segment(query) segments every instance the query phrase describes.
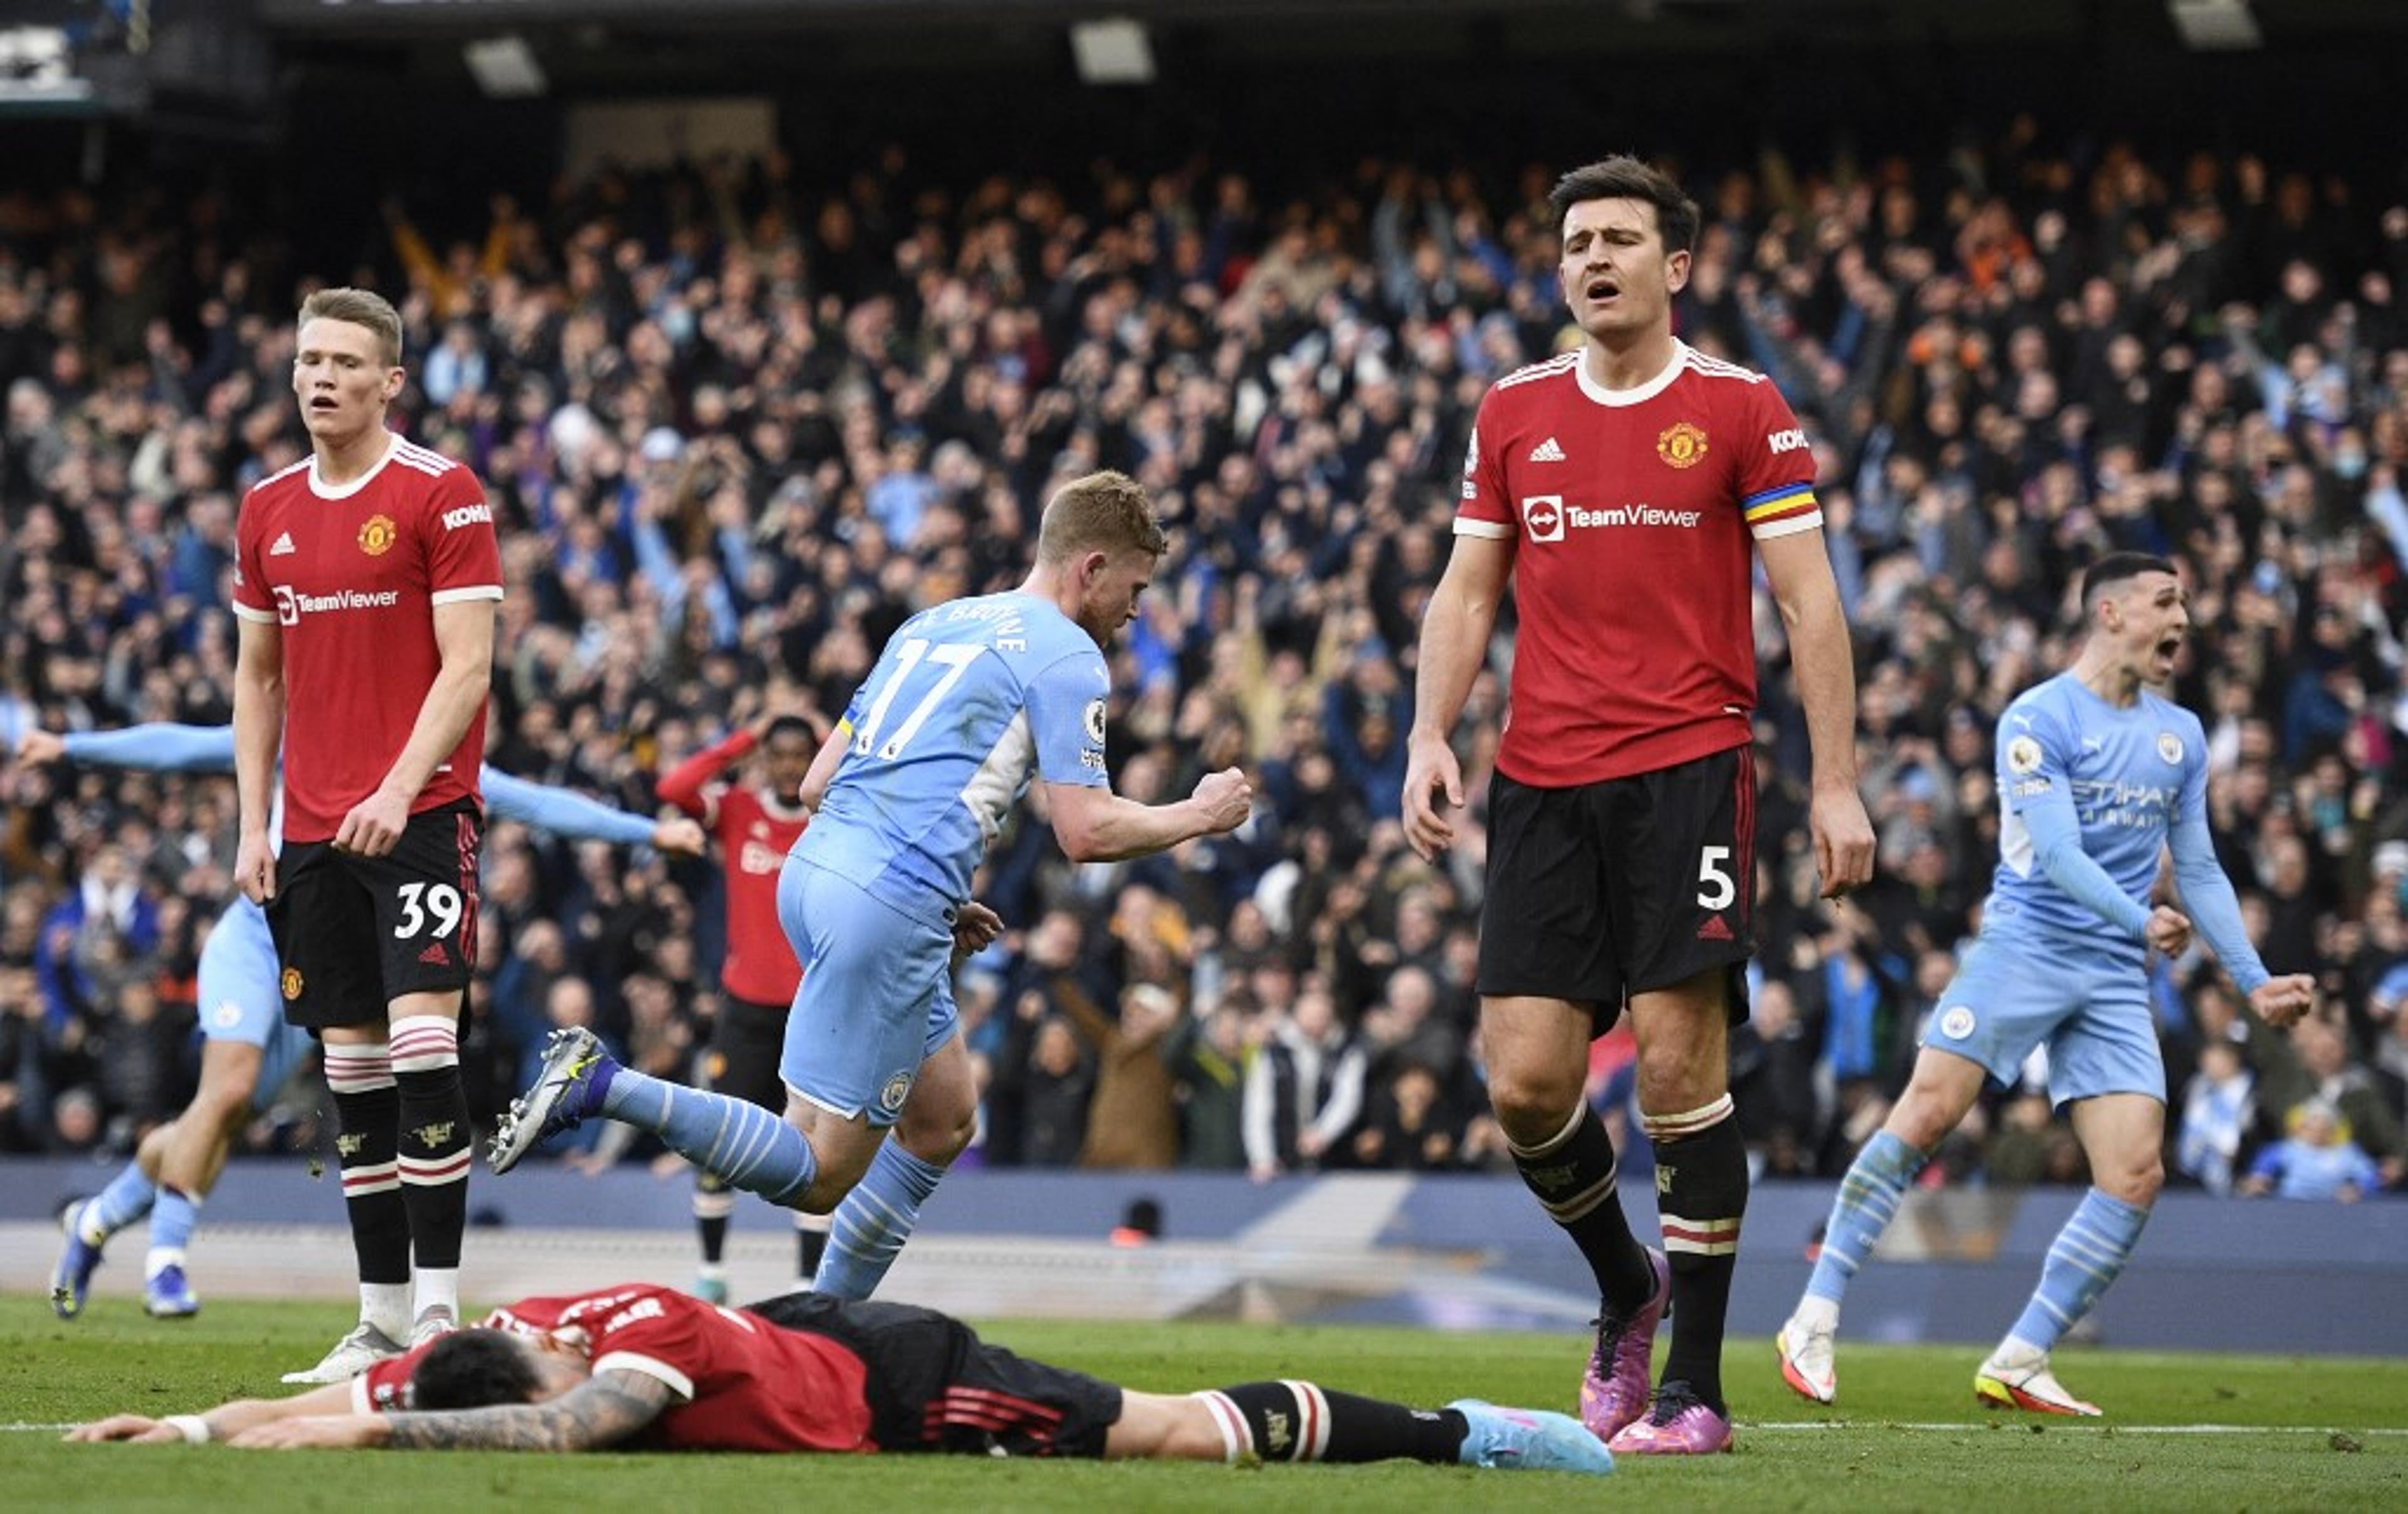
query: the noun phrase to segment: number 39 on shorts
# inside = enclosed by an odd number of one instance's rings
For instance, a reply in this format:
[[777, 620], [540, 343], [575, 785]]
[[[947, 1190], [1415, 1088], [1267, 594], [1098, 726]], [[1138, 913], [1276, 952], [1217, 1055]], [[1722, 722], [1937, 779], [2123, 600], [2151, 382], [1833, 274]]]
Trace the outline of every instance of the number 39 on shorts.
[[423, 933], [431, 920], [437, 924], [436, 936], [448, 937], [456, 932], [462, 921], [464, 903], [460, 891], [449, 884], [412, 882], [402, 886], [396, 896], [404, 916], [393, 934], [396, 939], [408, 939]]

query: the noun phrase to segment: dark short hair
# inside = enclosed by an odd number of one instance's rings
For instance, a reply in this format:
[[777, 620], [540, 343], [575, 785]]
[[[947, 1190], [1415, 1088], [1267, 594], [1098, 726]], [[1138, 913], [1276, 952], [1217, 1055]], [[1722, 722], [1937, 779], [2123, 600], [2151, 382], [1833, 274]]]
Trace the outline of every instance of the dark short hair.
[[2178, 574], [2175, 564], [2168, 559], [2158, 555], [2131, 551], [2115, 551], [2104, 555], [2087, 568], [2083, 580], [2082, 604], [2086, 611], [2096, 607], [2101, 595], [2114, 586], [2148, 573]]
[[786, 714], [778, 716], [769, 721], [764, 734], [763, 742], [765, 746], [783, 736], [793, 735], [801, 736], [806, 742], [816, 744], [815, 733], [810, 721], [798, 715]]
[[1630, 155], [1615, 155], [1563, 174], [1548, 195], [1558, 227], [1573, 205], [1598, 199], [1633, 199], [1655, 205], [1660, 238], [1667, 252], [1694, 250], [1700, 224], [1700, 209], [1670, 176]]
[[479, 1328], [456, 1331], [440, 1338], [417, 1366], [411, 1378], [411, 1407], [421, 1410], [449, 1410], [532, 1402], [540, 1380], [524, 1343], [499, 1330]]

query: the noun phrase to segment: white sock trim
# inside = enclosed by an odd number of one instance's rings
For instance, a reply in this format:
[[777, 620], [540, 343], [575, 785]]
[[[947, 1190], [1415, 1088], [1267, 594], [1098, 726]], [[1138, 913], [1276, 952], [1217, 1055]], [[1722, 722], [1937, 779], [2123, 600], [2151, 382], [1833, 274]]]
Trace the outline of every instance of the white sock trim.
[[1526, 1148], [1508, 1140], [1509, 1152], [1515, 1157], [1529, 1159], [1551, 1154], [1568, 1143], [1580, 1128], [1589, 1112], [1585, 1102], [1576, 1103], [1568, 1122], [1555, 1135], [1535, 1146]]
[[1252, 1449], [1252, 1438], [1241, 1411], [1226, 1394], [1218, 1391], [1201, 1391], [1189, 1395], [1203, 1403], [1211, 1415], [1223, 1440], [1226, 1464], [1239, 1464], [1248, 1459]]

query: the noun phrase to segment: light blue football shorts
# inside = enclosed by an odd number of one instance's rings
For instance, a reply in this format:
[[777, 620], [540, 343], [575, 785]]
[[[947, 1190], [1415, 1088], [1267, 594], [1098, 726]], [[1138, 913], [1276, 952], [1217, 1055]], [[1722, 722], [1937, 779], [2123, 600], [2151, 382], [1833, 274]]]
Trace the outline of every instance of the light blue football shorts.
[[260, 1048], [264, 1057], [252, 1100], [254, 1110], [265, 1112], [314, 1043], [308, 1032], [292, 1027], [282, 1016], [279, 962], [264, 909], [246, 899], [238, 899], [220, 916], [204, 946], [198, 964], [198, 1028], [207, 1039], [236, 1042]]
[[779, 916], [804, 972], [787, 1024], [780, 1075], [791, 1092], [842, 1117], [865, 1114], [871, 1127], [894, 1125], [924, 1062], [958, 1032], [958, 1014], [951, 985], [952, 932], [885, 903], [842, 875], [790, 855], [781, 873]]
[[2167, 1082], [2143, 974], [2135, 964], [2081, 950], [2067, 943], [1984, 934], [1968, 950], [1926, 1028], [1922, 1044], [1973, 1060], [2001, 1084], [2013, 1085], [2033, 1047], [2046, 1045], [2050, 1093], [2057, 1106], [2106, 1093], [2137, 1093], [2164, 1102]]

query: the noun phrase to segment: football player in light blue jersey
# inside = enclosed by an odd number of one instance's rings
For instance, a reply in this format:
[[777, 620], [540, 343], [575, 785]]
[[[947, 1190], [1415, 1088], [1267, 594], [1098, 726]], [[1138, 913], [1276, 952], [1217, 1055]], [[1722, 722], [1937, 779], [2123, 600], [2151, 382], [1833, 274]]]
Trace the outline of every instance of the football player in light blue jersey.
[[[62, 1319], [78, 1316], [108, 1239], [146, 1214], [151, 1215], [151, 1244], [146, 1260], [145, 1306], [155, 1318], [187, 1318], [200, 1307], [187, 1277], [186, 1251], [200, 1207], [220, 1177], [235, 1134], [266, 1105], [311, 1050], [311, 1036], [284, 1022], [274, 945], [263, 908], [238, 894], [210, 930], [198, 962], [198, 1026], [205, 1038], [198, 1089], [179, 1117], [147, 1133], [135, 1156], [101, 1193], [70, 1212], [63, 1253], [52, 1278], [52, 1306]], [[149, 771], [232, 774], [235, 765], [233, 728], [151, 724], [104, 733], [26, 732], [18, 744], [18, 760], [32, 765], [58, 762]], [[701, 854], [701, 828], [690, 820], [648, 821], [565, 790], [532, 783], [486, 767], [481, 778], [492, 815], [571, 838], [654, 847], [681, 855]]]
[[747, 1104], [661, 1082], [618, 1065], [583, 1032], [556, 1033], [537, 1082], [499, 1123], [490, 1150], [494, 1171], [505, 1172], [549, 1133], [598, 1114], [651, 1131], [702, 1169], [784, 1206], [836, 1215], [816, 1288], [844, 1298], [867, 1297], [899, 1250], [924, 1203], [971, 1134], [977, 1097], [949, 983], [954, 951], [991, 940], [1001, 921], [968, 897], [972, 870], [1032, 776], [1041, 780], [1051, 826], [1072, 862], [1124, 860], [1238, 827], [1251, 812], [1251, 785], [1237, 768], [1208, 775], [1185, 801], [1148, 807], [1111, 793], [1103, 755], [1109, 678], [1102, 650], [1130, 619], [1168, 542], [1141, 486], [1110, 471], [1071, 481], [1050, 501], [1040, 520], [1036, 565], [1016, 592], [947, 603], [917, 614], [896, 633], [805, 781], [804, 800], [818, 811], [781, 875], [781, 913], [805, 973], [789, 1020], [781, 1072], [790, 1093], [784, 1121]]
[[[2278, 1028], [2297, 1020], [2313, 1003], [2310, 976], [2271, 977], [2244, 933], [2235, 894], [2215, 859], [2205, 810], [2206, 746], [2199, 720], [2143, 686], [2170, 679], [2190, 620], [2172, 563], [2138, 553], [2114, 553], [2093, 564], [2083, 586], [2087, 639], [2072, 668], [2018, 696], [2000, 721], [1996, 764], [2002, 814], [2000, 864], [1978, 936], [1938, 1002], [1907, 1090], [1842, 1179], [1809, 1289], [1776, 1340], [1785, 1382], [1804, 1397], [1829, 1404], [1837, 1393], [1832, 1347], [1844, 1290], [1894, 1215], [1904, 1188], [1991, 1079], [2010, 1083], [2034, 1046], [2047, 1047], [2051, 1096], [2071, 1113], [2094, 1184], [2054, 1242], [2028, 1307], [1974, 1377], [1977, 1395], [1989, 1405], [2076, 1416], [2101, 1412], [2066, 1391], [2050, 1371], [2049, 1350], [2110, 1286], [2128, 1258], [2162, 1181], [2165, 1078], [2143, 976], [2147, 950], [2177, 955], [2188, 946], [2193, 922], [2258, 1013]], [[2168, 844], [2184, 911], [2149, 903]]]

